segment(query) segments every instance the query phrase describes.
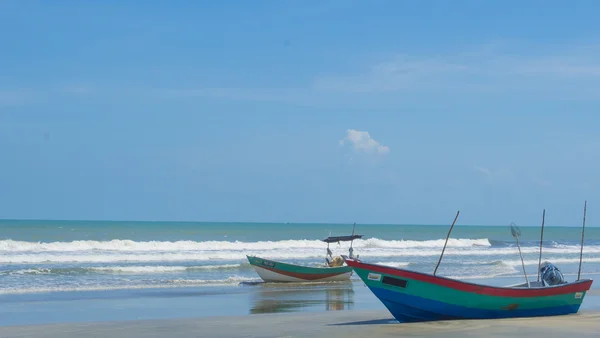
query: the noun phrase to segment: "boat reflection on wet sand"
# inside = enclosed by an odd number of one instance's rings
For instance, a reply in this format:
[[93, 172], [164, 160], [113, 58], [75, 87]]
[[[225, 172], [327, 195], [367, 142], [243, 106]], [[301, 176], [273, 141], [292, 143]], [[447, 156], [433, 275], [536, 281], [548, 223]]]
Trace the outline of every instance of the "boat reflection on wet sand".
[[308, 285], [304, 283], [285, 284], [265, 283], [259, 286], [260, 290], [253, 292], [251, 301], [250, 314], [271, 313], [306, 311], [330, 311], [351, 310], [354, 306], [354, 297], [353, 282], [342, 282], [318, 283]]

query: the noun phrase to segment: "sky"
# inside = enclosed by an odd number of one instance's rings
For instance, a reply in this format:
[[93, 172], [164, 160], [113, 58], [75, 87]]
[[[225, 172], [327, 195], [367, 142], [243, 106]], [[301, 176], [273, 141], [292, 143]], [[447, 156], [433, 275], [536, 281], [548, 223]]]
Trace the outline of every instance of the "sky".
[[42, 219], [386, 223], [403, 224], [449, 224], [460, 209], [458, 224], [501, 225], [539, 225], [545, 208], [547, 225], [581, 226], [584, 200], [588, 201], [587, 226], [594, 226], [600, 207], [600, 25], [600, 3], [593, 1], [353, 1], [349, 0], [171, 1], [50, 1], [0, 0], [0, 218]]

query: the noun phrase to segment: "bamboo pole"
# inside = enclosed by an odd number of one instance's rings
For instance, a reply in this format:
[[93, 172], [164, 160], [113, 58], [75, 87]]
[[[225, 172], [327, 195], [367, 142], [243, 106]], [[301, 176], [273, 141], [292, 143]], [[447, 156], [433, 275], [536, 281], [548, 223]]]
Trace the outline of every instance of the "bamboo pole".
[[543, 211], [542, 227], [541, 230], [540, 246], [540, 250], [538, 266], [538, 275], [537, 280], [539, 283], [540, 279], [540, 272], [542, 253], [544, 228], [545, 218], [545, 208]]
[[443, 249], [438, 262], [435, 268], [433, 275], [435, 276], [438, 268], [442, 260], [443, 255], [448, 241], [449, 237], [457, 219], [459, 215], [460, 211], [457, 211], [457, 213], [453, 222], [451, 226], [447, 235]]
[[585, 201], [584, 204], [584, 214], [583, 218], [582, 237], [581, 241], [580, 258], [579, 268], [578, 275], [578, 279], [576, 280], [580, 280], [581, 268], [582, 264], [582, 260], [584, 241], [584, 233], [585, 229], [586, 213], [587, 201]]

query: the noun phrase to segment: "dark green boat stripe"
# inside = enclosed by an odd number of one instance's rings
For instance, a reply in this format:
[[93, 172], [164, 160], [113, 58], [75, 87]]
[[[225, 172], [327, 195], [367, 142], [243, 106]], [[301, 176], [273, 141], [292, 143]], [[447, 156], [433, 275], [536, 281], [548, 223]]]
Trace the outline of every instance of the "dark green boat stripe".
[[272, 268], [283, 271], [302, 274], [323, 274], [327, 275], [332, 274], [340, 274], [350, 272], [352, 271], [352, 268], [348, 266], [335, 267], [329, 268], [325, 268], [309, 267], [293, 265], [285, 263], [264, 259], [257, 257], [249, 257], [249, 261], [252, 265], [265, 268]]

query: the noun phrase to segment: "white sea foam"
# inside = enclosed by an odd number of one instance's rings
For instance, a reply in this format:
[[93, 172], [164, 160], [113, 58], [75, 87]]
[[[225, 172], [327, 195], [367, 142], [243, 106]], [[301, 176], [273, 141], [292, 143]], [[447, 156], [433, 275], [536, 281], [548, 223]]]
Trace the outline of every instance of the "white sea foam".
[[[470, 275], [466, 276], [462, 275], [449, 275], [444, 277], [461, 280], [483, 279], [487, 279], [494, 278], [494, 279], [501, 278], [509, 278], [514, 279], [515, 277], [519, 278], [523, 278], [522, 270], [518, 270], [513, 274], [504, 274], [498, 275], [494, 274], [474, 275]], [[600, 272], [593, 272], [589, 273], [582, 273], [582, 278], [589, 278], [589, 276], [595, 276], [600, 275]], [[563, 273], [563, 277], [577, 276], [577, 273]]]
[[[192, 261], [205, 262], [220, 261], [224, 263], [244, 261], [246, 255], [254, 255], [274, 259], [323, 259], [326, 245], [321, 240], [293, 240], [250, 242], [208, 241], [203, 242], [187, 241], [179, 241], [173, 242], [161, 241], [138, 242], [127, 240], [56, 242], [45, 243], [8, 240], [0, 240], [0, 264], [72, 263], [171, 262], [181, 262]], [[439, 256], [444, 240], [428, 240], [424, 241], [404, 240], [383, 240], [375, 238], [354, 241], [355, 253], [364, 258], [415, 257], [428, 257]], [[515, 255], [518, 251], [513, 247], [492, 247], [488, 239], [450, 239], [444, 255], [449, 256], [496, 256]], [[565, 255], [579, 253], [579, 246], [562, 246], [543, 249], [545, 254]], [[350, 243], [345, 243], [329, 245], [335, 254], [346, 253]], [[586, 254], [600, 254], [600, 246], [592, 245], [585, 248]], [[536, 247], [522, 247], [523, 255], [535, 254], [540, 250]]]
[[222, 265], [183, 266], [155, 266], [151, 265], [141, 266], [109, 266], [87, 267], [65, 267], [43, 268], [35, 268], [12, 270], [8, 270], [0, 271], [0, 275], [24, 275], [59, 274], [71, 274], [91, 272], [94, 273], [119, 273], [148, 274], [154, 274], [189, 271], [191, 272], [208, 271], [212, 270], [216, 271], [221, 270], [235, 270], [241, 268], [243, 264], [224, 264]]
[[12, 271], [4, 271], [0, 274], [5, 275], [10, 275], [8, 274], [15, 275], [27, 275], [31, 274], [35, 275], [42, 274], [48, 274], [52, 273], [52, 269], [46, 268], [32, 268], [30, 269], [24, 269]]
[[241, 268], [241, 264], [226, 264], [222, 265], [216, 265], [194, 266], [115, 266], [93, 267], [86, 268], [89, 270], [94, 272], [117, 273], [160, 273], [177, 272], [188, 271], [211, 270], [220, 270]]
[[[183, 250], [171, 252], [164, 251], [154, 252], [132, 252], [95, 250], [75, 252], [16, 252], [4, 253], [0, 255], [0, 264], [71, 263], [106, 263], [129, 262], [133, 263], [156, 262], [178, 262], [195, 261], [202, 262], [225, 261], [229, 262], [245, 260], [245, 255], [254, 255], [274, 259], [324, 259], [324, 250], [301, 248], [286, 248], [282, 249], [236, 251], [223, 250], [219, 251], [187, 251]], [[436, 249], [415, 248], [401, 249], [379, 248], [355, 249], [355, 254], [359, 254], [363, 258], [416, 257], [436, 257], [440, 255], [440, 250]], [[445, 257], [479, 256], [513, 256], [519, 253], [513, 248], [448, 248], [445, 252]], [[580, 253], [578, 249], [571, 248], [551, 248], [544, 250], [544, 254], [565, 255]], [[586, 248], [586, 261], [590, 262], [591, 255], [600, 253], [600, 246], [590, 246]], [[537, 254], [538, 250], [534, 248], [522, 248], [522, 254], [527, 255]], [[334, 250], [334, 253], [345, 252], [338, 250]]]
[[376, 262], [378, 263], [373, 263], [373, 264], [389, 266], [394, 267], [400, 268], [409, 266], [412, 263], [408, 262]]
[[[452, 265], [451, 270], [454, 273], [458, 273], [463, 276], [467, 276], [476, 275], [484, 273], [489, 277], [518, 273], [520, 271], [510, 264], [500, 261], [484, 263], [478, 263], [460, 262], [452, 261], [454, 262], [447, 262]], [[408, 267], [416, 263], [414, 262], [379, 262], [375, 264], [399, 268], [404, 268], [413, 269]], [[449, 267], [446, 265], [442, 265], [440, 270], [445, 270]], [[430, 262], [433, 266], [436, 262], [430, 261]]]
[[225, 279], [215, 279], [211, 280], [195, 279], [176, 279], [154, 284], [142, 284], [120, 285], [85, 285], [79, 286], [75, 285], [62, 285], [49, 287], [45, 286], [20, 288], [16, 287], [8, 288], [0, 288], [0, 294], [15, 294], [36, 293], [80, 291], [103, 291], [108, 290], [131, 289], [167, 288], [183, 287], [190, 286], [220, 286], [229, 285], [234, 286], [238, 285], [242, 282], [257, 282], [260, 280], [237, 276], [232, 276]]
[[256, 282], [260, 279], [250, 279], [246, 277], [238, 276], [231, 276], [227, 278], [222, 280], [212, 280], [190, 279], [175, 279], [167, 281], [168, 283], [173, 284], [199, 285], [204, 285], [209, 284], [213, 285], [228, 284], [238, 284], [242, 282]]
[[[292, 240], [251, 242], [229, 241], [177, 241], [173, 242], [165, 241], [153, 241], [139, 242], [128, 240], [115, 239], [108, 241], [83, 241], [61, 242], [31, 242], [8, 240], [0, 240], [0, 251], [19, 252], [75, 252], [95, 250], [127, 252], [191, 251], [233, 251], [256, 250], [271, 250], [297, 248], [302, 249], [324, 249], [326, 244], [319, 240]], [[358, 249], [363, 248], [395, 248], [399, 249], [414, 248], [434, 248], [443, 246], [445, 240], [428, 240], [424, 241], [402, 240], [383, 240], [375, 238], [355, 240], [353, 246]], [[449, 239], [448, 247], [464, 248], [475, 247], [490, 247], [489, 239]], [[341, 243], [342, 247], [348, 248], [349, 243]]]
[[[579, 263], [579, 257], [575, 258], [571, 258], [559, 257], [553, 258], [543, 257], [541, 262], [548, 261], [554, 264], [560, 264]], [[585, 263], [600, 263], [600, 257], [587, 257], [582, 261]], [[521, 266], [522, 264], [521, 260], [509, 260], [507, 261], [502, 261], [506, 264], [513, 266]], [[539, 264], [539, 260], [524, 260], [524, 264], [527, 266], [531, 266], [533, 265], [537, 266]]]
[[96, 272], [123, 273], [156, 273], [173, 272], [186, 271], [188, 267], [182, 266], [108, 266], [106, 267], [91, 267], [86, 269]]
[[[295, 240], [248, 242], [209, 241], [205, 242], [184, 241], [170, 242], [151, 241], [147, 242], [138, 242], [127, 240], [58, 242], [46, 243], [1, 240], [0, 245], [0, 263], [60, 263], [81, 262], [102, 263], [125, 262], [151, 262], [244, 260], [246, 254], [255, 255], [276, 259], [305, 258], [322, 258], [326, 243], [318, 240]], [[384, 257], [409, 254], [413, 251], [417, 253], [431, 251], [431, 254], [438, 254], [437, 246], [443, 245], [443, 240], [419, 241], [387, 241], [374, 238], [355, 241], [354, 248], [358, 251], [364, 251], [364, 255], [369, 256], [379, 255]], [[454, 239], [449, 241], [449, 247], [458, 249], [479, 248], [490, 245], [487, 239]], [[348, 248], [349, 243], [331, 244], [331, 250], [345, 252]]]

